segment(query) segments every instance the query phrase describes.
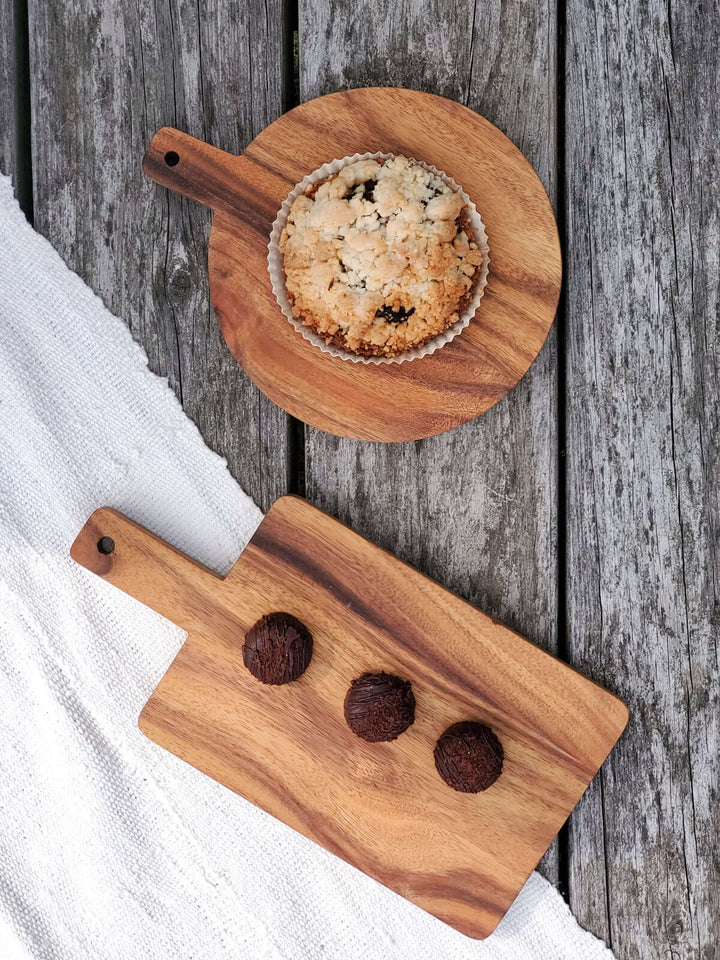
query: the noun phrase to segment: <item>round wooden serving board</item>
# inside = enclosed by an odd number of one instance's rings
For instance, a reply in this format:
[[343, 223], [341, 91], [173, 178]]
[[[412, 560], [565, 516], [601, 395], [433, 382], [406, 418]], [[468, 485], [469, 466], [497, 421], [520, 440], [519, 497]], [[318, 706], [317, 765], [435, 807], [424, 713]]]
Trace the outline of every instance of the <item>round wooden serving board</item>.
[[[154, 136], [143, 161], [144, 172], [159, 183], [211, 207], [215, 212], [209, 246], [209, 287], [220, 326], [232, 353], [263, 392], [292, 415], [309, 424], [338, 435], [375, 441], [407, 441], [441, 433], [477, 416], [501, 399], [523, 376], [541, 348], [554, 318], [561, 284], [561, 258], [557, 230], [550, 203], [541, 182], [520, 151], [494, 125], [461, 104], [431, 94], [396, 88], [363, 88], [328, 95], [300, 105], [264, 129], [240, 156], [233, 156], [174, 129], [165, 127]], [[474, 201], [485, 223], [490, 247], [490, 277], [477, 315], [461, 335], [431, 356], [399, 364], [364, 364], [330, 357], [299, 335], [283, 315], [273, 295], [267, 265], [267, 242], [279, 208], [296, 183], [329, 160], [375, 150], [413, 157], [434, 165], [459, 183]]]

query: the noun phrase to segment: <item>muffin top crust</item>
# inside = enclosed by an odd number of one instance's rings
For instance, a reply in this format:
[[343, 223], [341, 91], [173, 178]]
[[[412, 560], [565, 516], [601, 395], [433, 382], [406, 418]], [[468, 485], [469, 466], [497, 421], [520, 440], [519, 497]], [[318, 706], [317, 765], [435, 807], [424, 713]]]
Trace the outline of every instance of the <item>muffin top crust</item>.
[[462, 196], [440, 178], [412, 160], [399, 156], [386, 160], [360, 160], [348, 165], [294, 200], [279, 245], [283, 258], [287, 294], [295, 316], [328, 342], [346, 350], [366, 356], [394, 356], [428, 341], [456, 322], [473, 295], [483, 255], [476, 242]]

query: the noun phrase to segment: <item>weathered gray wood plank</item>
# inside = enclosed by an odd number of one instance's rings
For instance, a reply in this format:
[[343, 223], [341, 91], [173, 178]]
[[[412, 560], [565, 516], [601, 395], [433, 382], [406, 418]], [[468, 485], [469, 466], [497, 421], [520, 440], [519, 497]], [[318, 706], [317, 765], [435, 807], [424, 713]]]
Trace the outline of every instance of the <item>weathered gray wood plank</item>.
[[16, 155], [15, 142], [15, 28], [13, 0], [0, 0], [0, 173], [12, 176], [15, 172], [15, 159]]
[[[308, 428], [306, 432], [306, 488], [309, 499], [549, 650], [557, 649], [557, 460], [556, 337], [554, 330], [529, 375], [507, 398], [478, 420], [441, 437], [406, 445], [374, 445], [338, 439]], [[380, 0], [352, 4], [343, 0], [305, 0], [300, 9], [300, 81], [303, 100], [344, 87], [387, 84], [420, 88], [459, 99], [499, 125], [523, 149], [554, 196], [556, 143], [555, 104], [555, 8], [552, 0], [529, 7], [521, 2], [472, 3], [466, 0], [445, 7], [421, 0], [406, 0], [389, 8]], [[544, 873], [557, 880], [557, 849], [544, 859]]]
[[168, 5], [158, 0], [143, 0], [130, 4], [75, 0], [52, 4], [30, 0], [33, 148], [36, 226], [116, 313], [123, 317], [147, 352], [151, 369], [165, 376], [209, 444], [227, 458], [231, 471], [263, 508], [288, 488], [288, 418], [257, 391], [233, 360], [219, 333], [209, 300], [207, 278], [208, 211], [161, 190], [141, 174], [140, 163], [147, 142], [158, 127], [169, 123], [236, 153], [281, 111], [285, 78], [281, 0], [233, 4], [182, 2]]
[[720, 217], [718, 130], [720, 126], [720, 24], [716, 2], [681, 4], [567, 0], [567, 93], [568, 361], [567, 365], [569, 646], [572, 662], [625, 697], [631, 708], [630, 728], [570, 823], [570, 901], [580, 921], [608, 940], [621, 958], [717, 958], [720, 954], [720, 862], [717, 855], [720, 770], [720, 694], [718, 648], [720, 567], [718, 563], [720, 394], [719, 311]]

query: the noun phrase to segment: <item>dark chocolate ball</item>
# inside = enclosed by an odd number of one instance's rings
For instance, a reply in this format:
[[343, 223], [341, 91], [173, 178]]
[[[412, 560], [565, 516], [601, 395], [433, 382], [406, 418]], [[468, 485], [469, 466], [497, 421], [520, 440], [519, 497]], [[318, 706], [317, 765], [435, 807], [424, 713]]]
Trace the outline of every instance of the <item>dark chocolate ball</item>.
[[264, 616], [247, 632], [243, 649], [243, 660], [246, 667], [257, 679], [266, 684], [278, 685], [294, 681], [303, 674], [310, 662], [313, 648], [312, 636], [306, 626], [293, 615], [282, 612], [275, 612]]
[[465, 721], [454, 724], [447, 729], [438, 740], [434, 752], [435, 765], [440, 775], [450, 787], [460, 792], [475, 793], [486, 790], [498, 779], [502, 770], [504, 755], [502, 746], [498, 738], [489, 727], [477, 722]]
[[394, 675], [384, 673], [365, 673], [353, 681], [347, 693], [344, 704], [344, 713], [346, 721], [355, 734], [368, 742], [393, 741], [413, 723], [415, 715], [415, 701], [410, 682]]

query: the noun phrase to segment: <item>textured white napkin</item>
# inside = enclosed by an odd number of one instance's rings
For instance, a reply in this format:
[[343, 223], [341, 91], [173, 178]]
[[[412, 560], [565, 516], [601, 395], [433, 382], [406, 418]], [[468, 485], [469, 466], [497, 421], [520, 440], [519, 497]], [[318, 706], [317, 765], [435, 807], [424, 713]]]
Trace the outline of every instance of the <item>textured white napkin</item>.
[[126, 329], [27, 224], [15, 202], [9, 179], [0, 178], [0, 818], [0, 956], [5, 960], [49, 958], [75, 960], [215, 960], [221, 958], [452, 960], [608, 960], [611, 951], [579, 928], [558, 893], [536, 873], [499, 928], [484, 944], [463, 937], [146, 740], [137, 730], [137, 714], [184, 639], [181, 630], [70, 562], [67, 549], [89, 514], [99, 505], [113, 505], [219, 572], [227, 572], [262, 516], [238, 487], [221, 459], [208, 450], [165, 383], [148, 372], [143, 354]]

